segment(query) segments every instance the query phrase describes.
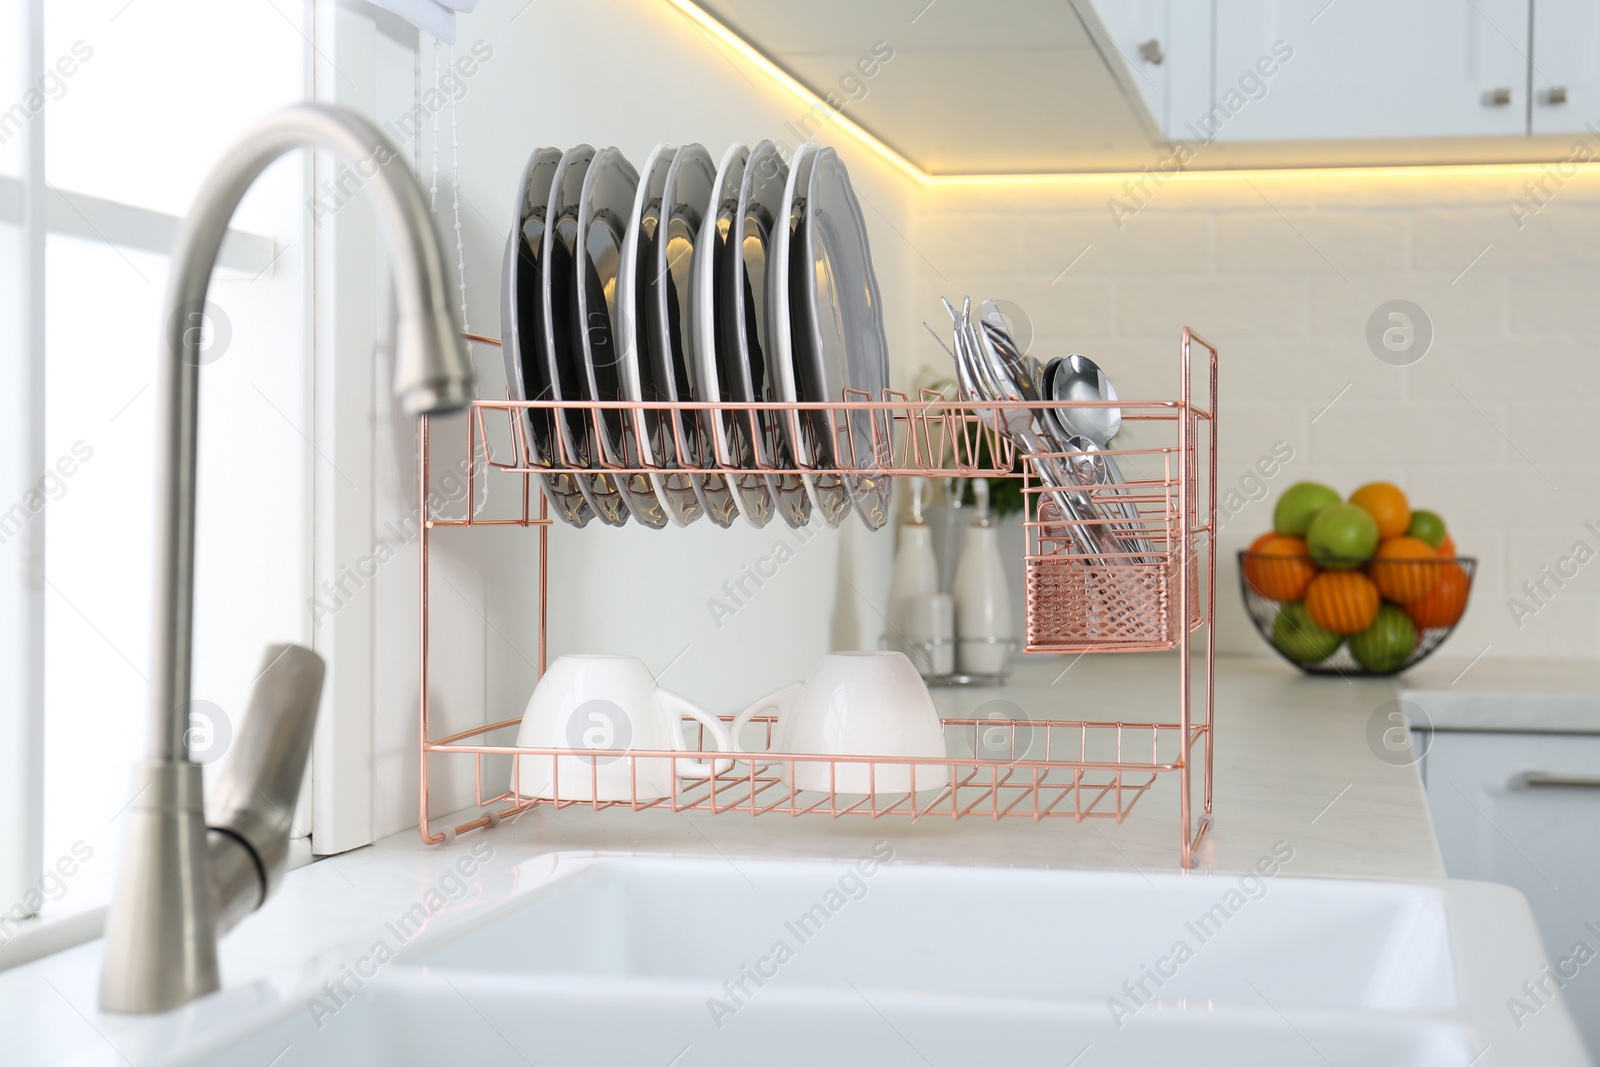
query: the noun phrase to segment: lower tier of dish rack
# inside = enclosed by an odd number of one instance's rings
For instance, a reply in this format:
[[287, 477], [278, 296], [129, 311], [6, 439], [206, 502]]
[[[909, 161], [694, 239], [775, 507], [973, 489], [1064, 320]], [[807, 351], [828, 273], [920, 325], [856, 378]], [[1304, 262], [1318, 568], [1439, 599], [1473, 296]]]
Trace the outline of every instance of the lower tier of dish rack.
[[[475, 758], [476, 805], [484, 809], [505, 805], [453, 830], [460, 832], [493, 824], [536, 805], [683, 811], [929, 817], [1124, 819], [1162, 773], [1182, 770], [1185, 752], [1206, 740], [1209, 724], [1191, 725], [1186, 747], [1178, 724], [1020, 720], [987, 718], [943, 718], [947, 749], [968, 754], [941, 758], [834, 756], [767, 751], [759, 739], [751, 752], [724, 755], [704, 745], [703, 726], [687, 750], [620, 750], [518, 747], [475, 740], [519, 725], [515, 720], [479, 728], [428, 745], [428, 752], [472, 754]], [[486, 766], [487, 758], [515, 756], [497, 782]], [[756, 716], [747, 729], [771, 733], [775, 719]], [[618, 789], [609, 768], [626, 767], [626, 787]], [[801, 788], [800, 779], [814, 779], [818, 788]]]
[[[1178, 781], [1180, 863], [1189, 868], [1212, 821], [1217, 350], [1184, 328], [1180, 348], [1180, 399], [1155, 402], [1119, 401], [1134, 440], [1109, 452], [1132, 476], [1060, 487], [1041, 477], [1042, 464], [1083, 462], [1083, 452], [1019, 456], [992, 428], [996, 404], [925, 398], [846, 399], [838, 405], [609, 404], [601, 402], [475, 402], [467, 420], [466, 514], [442, 515], [430, 486], [429, 419], [422, 419], [420, 447], [420, 834], [430, 844], [502, 822], [535, 807], [724, 813], [933, 818], [1124, 819], [1164, 774]], [[834, 756], [766, 751], [773, 721], [753, 718], [737, 753], [706, 750], [704, 737], [685, 737], [686, 751], [528, 748], [507, 744], [520, 720], [507, 719], [438, 738], [430, 736], [430, 539], [439, 528], [531, 526], [539, 538], [538, 670], [546, 665], [550, 509], [541, 487], [551, 472], [584, 475], [569, 456], [544, 466], [529, 464], [525, 412], [586, 422], [597, 436], [612, 408], [643, 421], [648, 409], [698, 418], [715, 413], [748, 422], [751, 434], [786, 420], [811, 419], [841, 444], [837, 475], [1019, 477], [1025, 501], [1026, 653], [1167, 652], [1176, 685], [1172, 721], [1083, 721], [949, 717], [943, 720], [948, 755], [941, 758]], [[431, 823], [429, 782], [432, 761], [472, 759], [477, 815], [437, 831]], [[493, 478], [521, 482], [509, 514], [480, 514], [474, 481]], [[1192, 398], [1191, 349], [1203, 351], [1204, 405]], [[489, 418], [504, 419], [510, 445], [492, 445]], [[851, 425], [866, 425], [860, 454], [850, 453]], [[679, 473], [734, 476], [734, 470], [692, 466]], [[660, 473], [612, 464], [609, 477]], [[1051, 402], [1043, 407], [1105, 406], [1106, 402]]]

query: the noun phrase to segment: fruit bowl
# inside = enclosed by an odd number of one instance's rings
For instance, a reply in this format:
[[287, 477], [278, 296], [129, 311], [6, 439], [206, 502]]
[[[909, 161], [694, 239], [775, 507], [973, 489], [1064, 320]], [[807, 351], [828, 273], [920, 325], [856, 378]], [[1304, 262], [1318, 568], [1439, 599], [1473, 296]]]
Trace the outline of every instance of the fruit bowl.
[[[1431, 655], [1453, 632], [1467, 606], [1476, 559], [1449, 556], [1435, 559], [1326, 560], [1316, 569], [1306, 559], [1243, 551], [1238, 553], [1241, 590], [1247, 612], [1266, 642], [1284, 658], [1309, 674], [1384, 676], [1402, 672]], [[1283, 596], [1292, 591], [1295, 599], [1276, 599], [1267, 593]]]

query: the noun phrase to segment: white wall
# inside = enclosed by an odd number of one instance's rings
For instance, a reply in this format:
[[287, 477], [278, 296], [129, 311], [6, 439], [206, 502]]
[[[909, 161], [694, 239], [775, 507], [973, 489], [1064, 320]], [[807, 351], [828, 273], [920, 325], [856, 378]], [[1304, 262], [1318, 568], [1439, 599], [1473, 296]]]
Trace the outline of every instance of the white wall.
[[[1118, 177], [1015, 186], [958, 185], [930, 191], [919, 237], [920, 315], [936, 317], [938, 293], [1006, 298], [1025, 307], [1038, 333], [1035, 355], [1082, 351], [1108, 367], [1124, 397], [1163, 398], [1174, 394], [1178, 329], [1189, 324], [1220, 348], [1219, 492], [1238, 487], [1253, 463], [1283, 440], [1296, 455], [1271, 482], [1266, 498], [1247, 504], [1222, 527], [1219, 575], [1219, 637], [1223, 650], [1269, 654], [1242, 613], [1233, 554], [1270, 525], [1272, 500], [1293, 481], [1314, 478], [1347, 493], [1368, 480], [1390, 479], [1448, 522], [1462, 554], [1477, 557], [1480, 569], [1468, 614], [1441, 656], [1592, 657], [1600, 646], [1600, 564], [1585, 564], [1532, 615], [1516, 620], [1506, 601], [1583, 543], [1600, 554], [1600, 486], [1593, 459], [1600, 442], [1600, 374], [1594, 362], [1593, 295], [1600, 280], [1600, 180], [1586, 172], [1549, 186], [1548, 204], [1517, 227], [1511, 198], [1528, 201], [1523, 182], [1542, 176], [1532, 167], [1470, 172], [1188, 176], [1134, 197]], [[1378, 360], [1366, 341], [1367, 320], [1382, 303], [1399, 297], [1421, 305], [1436, 331], [1430, 351], [1411, 367], [1397, 367]], [[913, 337], [915, 361], [942, 368], [949, 362], [926, 337]]]
[[[805, 110], [794, 98], [714, 43], [673, 8], [652, 0], [595, 3], [578, 0], [488, 0], [459, 21], [458, 57], [480, 41], [494, 52], [469, 79], [456, 109], [470, 326], [497, 336], [500, 262], [525, 158], [537, 146], [616, 145], [638, 166], [658, 141], [704, 143], [717, 159], [731, 142], [796, 141], [785, 127]], [[888, 532], [871, 535], [853, 517], [839, 532], [810, 527], [804, 543], [778, 519], [761, 531], [741, 525], [722, 531], [706, 520], [687, 528], [552, 529], [549, 656], [573, 651], [637, 654], [672, 688], [717, 710], [731, 710], [801, 675], [827, 648], [877, 644], [891, 542]], [[532, 529], [446, 531], [434, 542], [435, 733], [520, 715], [536, 679], [537, 534]], [[386, 567], [377, 584], [379, 615], [399, 620], [379, 638], [376, 777], [386, 792], [377, 815], [380, 835], [415, 823], [414, 553]], [[837, 146], [863, 202], [886, 311], [890, 348], [898, 357], [912, 350], [916, 186], [846, 134], [824, 129], [819, 139]], [[781, 543], [795, 552], [778, 574], [718, 626], [707, 601]], [[433, 811], [449, 812], [469, 799], [471, 764], [434, 760], [453, 785], [434, 797]], [[483, 398], [505, 395], [499, 350], [480, 346], [474, 353]], [[460, 419], [436, 423], [445, 443], [434, 455], [446, 468], [463, 452]], [[521, 485], [504, 475], [488, 486], [491, 507], [517, 507]], [[449, 110], [441, 112], [441, 166], [448, 179], [451, 151]], [[421, 85], [433, 84], [431, 42], [422, 52]], [[441, 226], [453, 227], [448, 188], [440, 186]], [[426, 182], [432, 145], [423, 145], [422, 165]]]

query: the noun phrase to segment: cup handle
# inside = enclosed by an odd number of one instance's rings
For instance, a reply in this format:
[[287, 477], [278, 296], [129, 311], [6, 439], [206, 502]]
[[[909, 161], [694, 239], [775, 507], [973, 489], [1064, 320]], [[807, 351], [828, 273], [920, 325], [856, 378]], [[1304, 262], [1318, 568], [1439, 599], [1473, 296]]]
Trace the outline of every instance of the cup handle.
[[[728, 752], [734, 749], [732, 738], [727, 727], [718, 716], [700, 707], [684, 697], [669, 690], [658, 688], [658, 695], [664, 708], [674, 716], [674, 721], [693, 719], [703, 725], [710, 734], [717, 751]], [[732, 766], [732, 760], [723, 759], [714, 761], [698, 760], [677, 761], [693, 769], [696, 776], [712, 776], [726, 773]], [[673, 738], [676, 743], [681, 735], [674, 727]]]
[[734, 751], [743, 751], [738, 747], [737, 740], [744, 726], [756, 715], [764, 711], [773, 710], [781, 717], [803, 688], [803, 682], [795, 681], [761, 698], [735, 716], [729, 731], [734, 745]]

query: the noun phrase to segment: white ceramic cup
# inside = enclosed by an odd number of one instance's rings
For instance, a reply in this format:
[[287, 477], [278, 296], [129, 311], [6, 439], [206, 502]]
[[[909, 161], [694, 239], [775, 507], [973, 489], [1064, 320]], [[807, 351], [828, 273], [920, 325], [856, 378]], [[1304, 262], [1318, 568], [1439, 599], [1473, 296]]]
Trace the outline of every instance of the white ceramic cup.
[[[606, 750], [688, 751], [681, 723], [688, 718], [700, 722], [720, 752], [734, 748], [726, 725], [714, 714], [657, 685], [647, 666], [636, 657], [612, 655], [569, 655], [558, 658], [544, 673], [529, 701], [515, 742], [518, 747]], [[674, 795], [675, 778], [707, 778], [714, 770], [710, 761], [626, 756], [620, 753], [591, 756], [519, 755], [515, 759], [510, 789], [524, 798], [571, 801], [646, 801]], [[721, 759], [715, 768], [719, 772], [732, 764]]]
[[[899, 651], [853, 651], [828, 654], [819, 660], [803, 683], [793, 683], [756, 702], [735, 718], [732, 733], [735, 739], [753, 715], [776, 712], [769, 751], [799, 754], [945, 758], [947, 754], [943, 726], [923, 680], [909, 659]], [[913, 785], [913, 765], [893, 762], [794, 761], [792, 787], [801, 790], [858, 794], [909, 792]], [[945, 787], [949, 781], [948, 765], [915, 765], [915, 791]]]

